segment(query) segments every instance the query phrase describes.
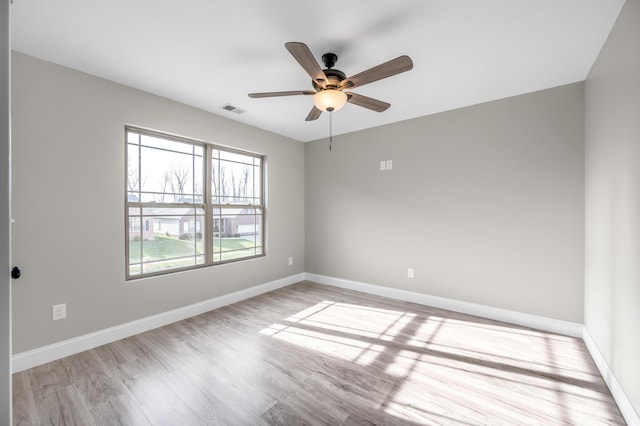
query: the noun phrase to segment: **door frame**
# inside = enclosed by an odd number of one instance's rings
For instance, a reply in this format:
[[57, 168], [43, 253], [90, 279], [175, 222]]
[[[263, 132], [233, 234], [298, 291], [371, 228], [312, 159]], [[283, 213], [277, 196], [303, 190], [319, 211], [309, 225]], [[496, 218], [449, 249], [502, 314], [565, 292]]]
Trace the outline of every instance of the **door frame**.
[[10, 39], [10, 0], [4, 0], [0, 7], [0, 150], [0, 424], [12, 425], [12, 393], [11, 358], [12, 354], [11, 345], [11, 317], [10, 236], [11, 232], [10, 217], [10, 181], [11, 177], [10, 166], [10, 140], [11, 136], [10, 123], [10, 62], [11, 58]]

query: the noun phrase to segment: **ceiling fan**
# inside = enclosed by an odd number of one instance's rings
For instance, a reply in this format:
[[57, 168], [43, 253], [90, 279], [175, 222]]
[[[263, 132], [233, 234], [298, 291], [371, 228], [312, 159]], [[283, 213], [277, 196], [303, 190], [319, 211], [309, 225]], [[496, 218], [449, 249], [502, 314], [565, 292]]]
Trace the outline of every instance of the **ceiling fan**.
[[337, 55], [333, 53], [326, 53], [321, 57], [326, 69], [322, 69], [306, 44], [299, 42], [287, 42], [285, 47], [309, 75], [312, 79], [313, 90], [284, 91], [276, 92], [250, 93], [248, 97], [255, 98], [301, 95], [313, 95], [314, 105], [306, 118], [306, 122], [318, 119], [322, 112], [330, 112], [339, 110], [348, 102], [381, 113], [390, 107], [389, 103], [344, 90], [351, 89], [413, 69], [413, 62], [408, 56], [404, 55], [349, 77], [344, 72], [333, 68], [337, 60]]

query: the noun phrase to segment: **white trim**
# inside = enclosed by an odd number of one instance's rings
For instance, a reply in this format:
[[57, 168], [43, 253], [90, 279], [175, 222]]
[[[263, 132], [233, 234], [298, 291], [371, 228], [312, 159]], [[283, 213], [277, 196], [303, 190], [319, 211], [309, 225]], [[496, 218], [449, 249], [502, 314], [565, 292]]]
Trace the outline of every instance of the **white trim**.
[[12, 359], [12, 372], [15, 373], [118, 340], [169, 324], [262, 294], [305, 280], [305, 274], [301, 273], [266, 283], [190, 305], [91, 333], [14, 355]]
[[583, 339], [588, 350], [609, 389], [625, 420], [629, 426], [640, 426], [640, 415], [636, 412], [630, 399], [628, 398], [613, 372], [585, 326], [583, 329]]
[[407, 301], [434, 307], [510, 323], [574, 337], [582, 338], [583, 325], [578, 323], [555, 319], [508, 310], [467, 302], [403, 290], [348, 280], [310, 273], [306, 273], [306, 279], [315, 282], [399, 300]]

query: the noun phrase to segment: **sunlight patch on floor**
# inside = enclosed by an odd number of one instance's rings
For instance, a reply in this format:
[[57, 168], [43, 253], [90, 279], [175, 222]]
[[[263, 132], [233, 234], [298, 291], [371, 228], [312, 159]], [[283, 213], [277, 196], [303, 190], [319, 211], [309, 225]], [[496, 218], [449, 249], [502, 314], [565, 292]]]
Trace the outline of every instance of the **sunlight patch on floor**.
[[[261, 334], [267, 335], [305, 348], [332, 355], [363, 365], [369, 365], [386, 348], [385, 343], [394, 341], [398, 336], [417, 315], [411, 313], [328, 301], [324, 301], [284, 319], [282, 323], [275, 323], [260, 331]], [[417, 340], [410, 343], [419, 347], [425, 343]]]
[[389, 341], [393, 339], [416, 314], [349, 304], [324, 301], [285, 319], [284, 321], [299, 324], [312, 326], [328, 330], [343, 332], [365, 337], [371, 337]]
[[[605, 410], [604, 394], [592, 386], [598, 379], [581, 343], [577, 339], [549, 334], [520, 327], [429, 315], [419, 316], [415, 313], [342, 303], [325, 300], [260, 330], [261, 334], [319, 353], [349, 361], [359, 365], [380, 368], [384, 379], [396, 384], [380, 402], [380, 409], [395, 417], [420, 424], [427, 418], [462, 424], [473, 424], [480, 412], [506, 423], [514, 422], [529, 415], [521, 409], [534, 403], [544, 407], [541, 413], [553, 413], [553, 418], [569, 422], [588, 421], [588, 417], [574, 418], [567, 411], [567, 407], [592, 405], [595, 412]], [[551, 418], [545, 414], [531, 420], [545, 425]], [[504, 387], [514, 390], [505, 398]], [[454, 401], [455, 411], [450, 411]]]
[[323, 331], [316, 331], [285, 324], [274, 324], [260, 331], [261, 334], [273, 337], [288, 343], [294, 344], [303, 348], [317, 352], [356, 362], [362, 365], [367, 365], [377, 357], [379, 353], [383, 351], [385, 347], [379, 344], [371, 344], [361, 340], [356, 337], [350, 338], [337, 336]]

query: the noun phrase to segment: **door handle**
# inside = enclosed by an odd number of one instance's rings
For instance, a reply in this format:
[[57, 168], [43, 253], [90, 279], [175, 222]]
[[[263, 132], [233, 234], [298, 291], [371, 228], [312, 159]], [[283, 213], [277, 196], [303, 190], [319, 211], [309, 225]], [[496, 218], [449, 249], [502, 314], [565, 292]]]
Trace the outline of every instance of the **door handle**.
[[21, 271], [19, 267], [15, 266], [14, 266], [11, 271], [11, 276], [13, 279], [17, 279], [20, 278], [21, 274]]

